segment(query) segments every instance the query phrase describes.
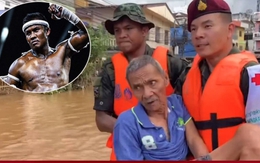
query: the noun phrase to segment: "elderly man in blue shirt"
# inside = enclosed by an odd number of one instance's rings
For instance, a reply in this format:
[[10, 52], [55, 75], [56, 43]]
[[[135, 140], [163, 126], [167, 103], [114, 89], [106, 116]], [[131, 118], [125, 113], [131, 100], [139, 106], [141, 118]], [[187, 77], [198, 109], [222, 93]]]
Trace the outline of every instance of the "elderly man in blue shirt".
[[189, 149], [196, 159], [194, 160], [260, 160], [260, 138], [257, 133], [260, 133], [260, 129], [259, 126], [248, 124], [241, 125], [233, 139], [227, 143], [210, 153], [208, 151], [195, 126], [191, 117], [183, 104], [182, 97], [174, 94], [168, 97], [165, 95], [166, 87], [169, 83], [169, 78], [165, 72], [158, 63], [150, 56], [144, 55], [144, 56], [134, 59], [130, 62], [127, 70], [126, 77], [135, 97], [139, 101], [138, 105], [120, 115], [114, 128], [114, 147], [117, 160], [186, 160]]

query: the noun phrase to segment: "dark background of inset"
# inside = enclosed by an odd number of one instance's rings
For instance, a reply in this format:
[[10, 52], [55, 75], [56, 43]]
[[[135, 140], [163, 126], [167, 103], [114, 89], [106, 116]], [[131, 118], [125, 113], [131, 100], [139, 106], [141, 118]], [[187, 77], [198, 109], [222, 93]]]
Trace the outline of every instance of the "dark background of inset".
[[[62, 19], [56, 20], [51, 19], [51, 15], [48, 11], [49, 3], [39, 2], [34, 3], [28, 3], [17, 6], [9, 10], [0, 16], [0, 76], [4, 76], [8, 74], [9, 67], [14, 61], [22, 55], [21, 53], [30, 50], [30, 47], [27, 42], [24, 34], [22, 31], [22, 22], [24, 17], [29, 13], [35, 12], [39, 12], [43, 14], [46, 18], [50, 26], [51, 30], [49, 37], [49, 43], [50, 47], [55, 48], [57, 44], [70, 37], [69, 31], [76, 31], [79, 29], [74, 26], [66, 20]], [[85, 66], [88, 60], [89, 56], [90, 48], [90, 44], [89, 46], [81, 51], [81, 52], [74, 55], [71, 60], [70, 79], [70, 81], [74, 80], [81, 72]], [[7, 38], [3, 43], [1, 40], [1, 34], [4, 27], [9, 27], [9, 32]], [[3, 48], [1, 52], [1, 44], [3, 44]]]

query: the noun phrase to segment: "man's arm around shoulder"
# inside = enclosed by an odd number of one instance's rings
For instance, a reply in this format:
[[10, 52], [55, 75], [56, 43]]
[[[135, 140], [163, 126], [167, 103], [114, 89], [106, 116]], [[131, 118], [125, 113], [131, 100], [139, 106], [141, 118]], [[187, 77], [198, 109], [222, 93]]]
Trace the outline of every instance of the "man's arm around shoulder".
[[98, 128], [101, 132], [105, 132], [112, 133], [116, 120], [113, 116], [114, 112], [113, 103], [114, 105], [114, 89], [109, 74], [108, 70], [109, 71], [112, 65], [111, 66], [112, 62], [109, 58], [108, 60], [104, 62], [100, 72], [94, 83], [94, 98], [95, 96], [94, 103], [94, 109], [96, 112], [96, 124]]
[[138, 131], [136, 127], [135, 117], [134, 116], [131, 110], [129, 110], [124, 112], [119, 116], [114, 129], [113, 137], [114, 147], [115, 153], [117, 160], [131, 160], [140, 161], [144, 160], [142, 153], [140, 140], [138, 138]]

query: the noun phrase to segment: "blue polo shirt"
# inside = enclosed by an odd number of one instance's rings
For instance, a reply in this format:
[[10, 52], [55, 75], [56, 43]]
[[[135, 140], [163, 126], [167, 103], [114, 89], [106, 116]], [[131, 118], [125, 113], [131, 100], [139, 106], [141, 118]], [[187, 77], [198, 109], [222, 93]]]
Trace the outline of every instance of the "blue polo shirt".
[[185, 126], [191, 118], [188, 112], [184, 106], [181, 96], [174, 94], [168, 97], [168, 126], [170, 134], [170, 138], [171, 139], [167, 140], [166, 135], [162, 127], [158, 127], [152, 124], [148, 116], [143, 107], [140, 103], [135, 107], [130, 110], [124, 112], [119, 116], [114, 129], [114, 135], [113, 139], [114, 143], [114, 148], [117, 160], [185, 160], [188, 153], [188, 147], [186, 141], [185, 130]]

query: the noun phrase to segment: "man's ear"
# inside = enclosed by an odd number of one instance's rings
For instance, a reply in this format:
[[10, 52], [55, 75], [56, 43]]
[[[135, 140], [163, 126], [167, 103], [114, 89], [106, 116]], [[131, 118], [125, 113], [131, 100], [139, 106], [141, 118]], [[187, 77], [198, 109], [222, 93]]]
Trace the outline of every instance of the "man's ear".
[[149, 30], [148, 26], [142, 26], [142, 32], [143, 36], [147, 37], [149, 32]]
[[49, 29], [48, 27], [46, 31], [47, 36], [49, 36], [51, 31], [50, 27]]
[[228, 26], [228, 37], [231, 38], [233, 37], [235, 31], [235, 27], [234, 23], [230, 23]]
[[165, 71], [164, 70], [165, 82], [165, 86], [167, 87], [168, 86], [170, 82], [168, 73]]

